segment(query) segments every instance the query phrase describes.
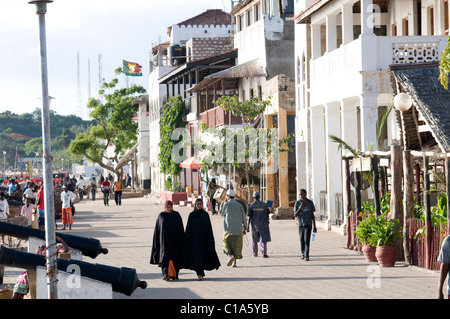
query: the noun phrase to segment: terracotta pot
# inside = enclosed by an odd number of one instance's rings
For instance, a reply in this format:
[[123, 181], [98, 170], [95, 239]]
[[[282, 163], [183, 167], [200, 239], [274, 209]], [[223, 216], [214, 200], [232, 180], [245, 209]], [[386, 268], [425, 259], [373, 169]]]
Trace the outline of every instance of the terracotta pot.
[[395, 246], [380, 246], [376, 248], [376, 255], [375, 253], [378, 262], [381, 267], [392, 267], [394, 266], [397, 259], [397, 251]]
[[377, 259], [375, 255], [376, 253], [376, 247], [364, 244], [362, 248], [362, 251], [365, 257], [367, 262], [377, 262]]

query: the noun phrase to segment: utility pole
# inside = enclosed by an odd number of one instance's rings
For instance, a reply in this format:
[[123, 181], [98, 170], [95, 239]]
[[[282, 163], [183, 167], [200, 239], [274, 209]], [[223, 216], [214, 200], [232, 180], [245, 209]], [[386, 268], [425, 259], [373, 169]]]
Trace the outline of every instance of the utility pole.
[[54, 201], [53, 174], [53, 168], [51, 150], [51, 146], [49, 105], [50, 101], [48, 93], [47, 55], [46, 42], [45, 15], [47, 11], [47, 3], [52, 3], [54, 0], [34, 0], [27, 3], [36, 5], [36, 13], [39, 18], [39, 33], [40, 55], [41, 78], [42, 92], [42, 124], [43, 146], [43, 177], [45, 213], [46, 259], [47, 276], [48, 294], [48, 299], [57, 299], [57, 270], [56, 247], [55, 222]]

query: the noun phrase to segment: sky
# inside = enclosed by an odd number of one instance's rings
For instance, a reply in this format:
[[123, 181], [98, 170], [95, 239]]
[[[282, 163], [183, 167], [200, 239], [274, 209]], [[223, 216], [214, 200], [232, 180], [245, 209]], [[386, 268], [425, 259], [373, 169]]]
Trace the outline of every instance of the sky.
[[[149, 61], [151, 57], [151, 48], [157, 44], [168, 40], [167, 28], [210, 9], [221, 9], [230, 13], [231, 0], [196, 0], [192, 1], [180, 0], [130, 0], [126, 1], [114, 0], [55, 0], [47, 5], [46, 24], [48, 79], [49, 94], [52, 98], [50, 109], [61, 115], [81, 115], [77, 106], [80, 97], [84, 112], [83, 118], [87, 119], [86, 105], [89, 96], [98, 98], [100, 66], [101, 64], [101, 77], [108, 82], [115, 77], [114, 70], [122, 65], [123, 60], [139, 63], [142, 67], [143, 77], [128, 77], [130, 84], [135, 83], [148, 89]], [[29, 4], [27, 0], [1, 0], [0, 21], [0, 112], [9, 111], [16, 114], [31, 113], [37, 108], [42, 109], [39, 37], [39, 24], [34, 4]], [[123, 76], [119, 76], [119, 86], [126, 86], [126, 78]], [[80, 82], [78, 86], [78, 69]], [[79, 69], [77, 60], [79, 55]]]

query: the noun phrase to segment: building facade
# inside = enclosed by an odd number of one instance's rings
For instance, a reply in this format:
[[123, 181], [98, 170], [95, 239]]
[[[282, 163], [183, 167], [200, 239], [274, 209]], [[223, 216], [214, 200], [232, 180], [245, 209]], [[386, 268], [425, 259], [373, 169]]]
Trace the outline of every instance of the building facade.
[[384, 111], [392, 105], [397, 89], [391, 70], [392, 66], [437, 62], [446, 43], [449, 30], [449, 2], [440, 0], [399, 0], [395, 1], [373, 0], [305, 0], [296, 2], [295, 13], [296, 33], [295, 56], [295, 69], [297, 125], [296, 132], [298, 188], [305, 188], [320, 209], [320, 213], [326, 220], [328, 229], [334, 224], [343, 224], [346, 220], [341, 207], [346, 207], [343, 185], [342, 153], [329, 137], [333, 134], [359, 151], [386, 150], [390, 145], [402, 142], [401, 129], [398, 123], [397, 112], [390, 113], [381, 141], [377, 141], [377, 123]]

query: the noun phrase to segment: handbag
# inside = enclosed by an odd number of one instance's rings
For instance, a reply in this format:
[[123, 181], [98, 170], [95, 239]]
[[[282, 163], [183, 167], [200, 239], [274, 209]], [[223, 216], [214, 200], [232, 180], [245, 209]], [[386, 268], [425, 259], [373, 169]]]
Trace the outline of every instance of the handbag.
[[168, 271], [168, 275], [171, 277], [175, 278], [177, 277], [177, 273], [173, 262], [172, 260], [169, 260]]

